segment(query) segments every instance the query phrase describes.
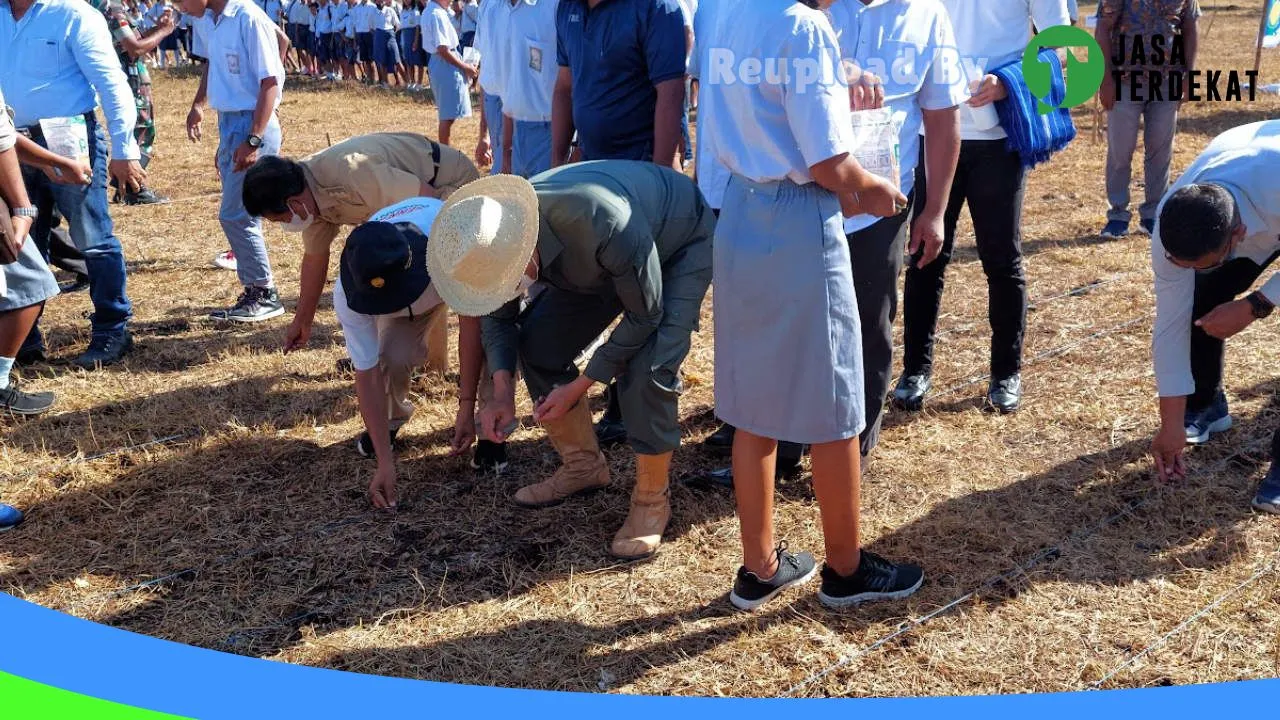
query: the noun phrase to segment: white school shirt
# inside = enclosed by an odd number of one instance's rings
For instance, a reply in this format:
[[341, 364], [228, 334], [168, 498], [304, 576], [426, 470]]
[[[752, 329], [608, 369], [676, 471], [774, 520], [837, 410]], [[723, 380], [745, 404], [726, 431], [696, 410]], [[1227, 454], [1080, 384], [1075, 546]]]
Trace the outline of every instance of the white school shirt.
[[309, 24], [310, 20], [310, 10], [305, 0], [294, 0], [286, 9], [288, 23], [295, 24]]
[[[442, 301], [433, 285], [429, 285], [422, 295], [409, 308], [389, 315], [366, 315], [350, 310], [340, 276], [334, 287], [333, 300], [335, 312], [341, 326], [348, 354], [356, 371], [367, 371], [379, 364], [379, 338], [380, 326], [397, 317], [410, 317], [409, 310], [415, 316], [424, 314], [441, 305]], [[414, 197], [387, 207], [371, 216], [368, 222], [412, 223], [425, 234], [429, 233], [434, 220], [444, 203], [436, 198]]]
[[[502, 96], [502, 80], [505, 75], [504, 69], [505, 63], [504, 42], [510, 35], [506, 28], [511, 15], [511, 0], [486, 0], [480, 7], [480, 13], [476, 18], [476, 35], [472, 45], [480, 55], [480, 89], [487, 95]], [[422, 16], [422, 27], [424, 35], [430, 19], [427, 15], [428, 11]]]
[[350, 11], [344, 20], [345, 37], [349, 39], [354, 39], [356, 35], [356, 16], [354, 11]]
[[[559, 0], [519, 0], [509, 11], [509, 31], [506, 47], [507, 56], [502, 64], [503, 112], [514, 120], [529, 122], [550, 122], [552, 97], [560, 68], [556, 62], [557, 42], [556, 16]], [[509, 0], [494, 0], [509, 5]]]
[[477, 25], [479, 6], [475, 0], [470, 0], [463, 4], [461, 23], [461, 29], [463, 33], [476, 31]]
[[345, 0], [333, 0], [329, 6], [333, 32], [344, 32], [346, 25], [346, 20], [349, 10]]
[[430, 17], [424, 19], [421, 31], [423, 35], [423, 47], [434, 54], [441, 45], [452, 49], [457, 47], [459, 43], [457, 31], [452, 22], [447, 11], [439, 5], [433, 3], [430, 13]]
[[332, 16], [329, 4], [324, 4], [319, 7], [317, 15], [315, 17], [315, 31], [320, 34], [328, 34], [332, 32], [333, 28]]
[[280, 0], [267, 0], [264, 6], [264, 11], [271, 20], [278, 23], [281, 19], [282, 6]]
[[[1209, 183], [1221, 186], [1232, 194], [1247, 234], [1228, 258], [1247, 258], [1262, 266], [1280, 250], [1280, 182], [1276, 182], [1276, 172], [1280, 165], [1280, 119], [1238, 126], [1218, 136], [1173, 185], [1169, 194], [1189, 184]], [[1153, 355], [1158, 392], [1161, 397], [1191, 396], [1195, 389], [1190, 360], [1190, 343], [1193, 317], [1196, 271], [1176, 266], [1166, 257], [1160, 238], [1160, 226], [1157, 220], [1151, 243], [1152, 265], [1155, 279], [1156, 313], [1153, 335]], [[1280, 305], [1280, 276], [1279, 272], [1271, 275], [1259, 290], [1272, 303]]]
[[[849, 93], [839, 76], [839, 51], [833, 29], [825, 14], [792, 0], [754, 0], [732, 4], [731, 21], [720, 23], [715, 37], [709, 39], [709, 59], [702, 73], [702, 92], [709, 95], [720, 119], [714, 125], [714, 143], [718, 159], [733, 173], [758, 182], [789, 180], [801, 185], [813, 182], [809, 168], [833, 157], [850, 152], [854, 148]], [[782, 61], [798, 71], [778, 72]]]
[[[993, 70], [1020, 60], [1032, 38], [1032, 23], [1041, 30], [1053, 26], [1070, 24], [1066, 0], [941, 0], [951, 19], [961, 60], [969, 83], [979, 80]], [[996, 140], [1008, 137], [1000, 125], [993, 105], [976, 109], [961, 105], [961, 139], [970, 140]]]
[[196, 35], [201, 38], [208, 62], [207, 94], [210, 107], [219, 112], [253, 111], [256, 107], [261, 81], [269, 77], [276, 77], [280, 92], [276, 100], [277, 107], [283, 95], [285, 72], [280, 56], [275, 27], [262, 10], [248, 0], [229, 0], [219, 16], [210, 11], [193, 23]]
[[[732, 174], [719, 160], [715, 151], [715, 132], [708, 131], [719, 121], [718, 110], [715, 106], [715, 96], [701, 90], [698, 101], [695, 152], [697, 183], [710, 207], [719, 210], [722, 206], [725, 193]], [[732, 7], [736, 0], [702, 0], [694, 16], [694, 28], [695, 42], [689, 69], [691, 76], [700, 80], [703, 68], [707, 67], [714, 38], [720, 37], [717, 24], [725, 17], [724, 7]]]
[[375, 18], [374, 30], [390, 31], [394, 30], [399, 24], [397, 15], [397, 11], [388, 5], [378, 9], [378, 14]]
[[372, 32], [375, 19], [375, 13], [379, 13], [378, 7], [374, 6], [371, 0], [366, 0], [352, 9], [352, 13], [355, 19], [355, 24], [356, 32], [362, 34]]
[[[900, 127], [900, 190], [906, 196], [913, 190], [920, 149], [920, 133], [923, 127], [923, 110], [940, 110], [958, 106], [969, 98], [967, 82], [959, 66], [950, 18], [939, 0], [874, 0], [865, 6], [861, 0], [837, 0], [827, 11], [838, 38], [842, 58], [853, 67], [876, 75], [883, 83], [886, 106]], [[875, 224], [880, 218], [864, 214], [845, 220], [845, 233], [853, 233]]]
[[406, 8], [400, 12], [400, 21], [401, 27], [405, 29], [414, 28], [418, 26], [420, 12], [412, 8]]

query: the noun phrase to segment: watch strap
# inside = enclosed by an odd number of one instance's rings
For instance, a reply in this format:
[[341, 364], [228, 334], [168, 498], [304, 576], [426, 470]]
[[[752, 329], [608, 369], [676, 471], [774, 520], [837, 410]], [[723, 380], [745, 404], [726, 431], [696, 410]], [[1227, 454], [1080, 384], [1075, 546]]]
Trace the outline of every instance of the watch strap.
[[1268, 317], [1275, 310], [1275, 305], [1260, 292], [1255, 291], [1246, 296], [1246, 300], [1250, 303], [1255, 318], [1260, 319]]

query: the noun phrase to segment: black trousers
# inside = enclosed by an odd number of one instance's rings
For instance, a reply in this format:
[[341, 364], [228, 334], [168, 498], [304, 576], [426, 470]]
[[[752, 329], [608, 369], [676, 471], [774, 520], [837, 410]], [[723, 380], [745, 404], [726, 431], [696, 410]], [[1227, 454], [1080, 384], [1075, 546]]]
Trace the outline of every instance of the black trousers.
[[[967, 202], [973, 223], [977, 248], [988, 285], [988, 315], [992, 332], [990, 369], [994, 379], [1001, 379], [1020, 372], [1027, 310], [1026, 280], [1022, 260], [1020, 227], [1025, 186], [1025, 172], [1018, 154], [1007, 149], [1004, 140], [963, 140], [954, 183], [944, 215], [944, 243], [939, 258], [922, 269], [916, 268], [917, 256], [907, 269], [904, 292], [904, 367], [906, 375], [931, 374], [937, 321], [941, 305], [946, 267], [951, 260], [959, 214]], [[926, 203], [924, 146], [916, 173], [916, 216], [921, 213]]]
[[[1249, 289], [1262, 273], [1280, 254], [1276, 253], [1262, 265], [1246, 258], [1235, 258], [1213, 271], [1197, 273], [1195, 288], [1193, 320], [1199, 319], [1218, 306], [1234, 300]], [[1187, 411], [1192, 412], [1201, 411], [1212, 404], [1217, 394], [1221, 391], [1225, 356], [1225, 342], [1209, 335], [1193, 324], [1190, 345], [1191, 366], [1196, 391], [1187, 400]]]
[[861, 325], [866, 425], [860, 437], [861, 454], [868, 456], [878, 443], [893, 369], [893, 327], [898, 305], [897, 283], [903, 267], [911, 210], [907, 209], [896, 216], [881, 219], [873, 225], [848, 235], [854, 283]]

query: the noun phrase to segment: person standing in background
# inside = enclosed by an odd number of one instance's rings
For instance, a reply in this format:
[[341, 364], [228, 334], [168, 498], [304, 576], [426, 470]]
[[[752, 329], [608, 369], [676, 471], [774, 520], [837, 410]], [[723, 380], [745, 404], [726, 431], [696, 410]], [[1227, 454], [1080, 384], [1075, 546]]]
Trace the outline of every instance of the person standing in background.
[[465, 0], [461, 4], [461, 14], [460, 25], [461, 33], [460, 37], [461, 41], [461, 47], [466, 48], [473, 46], [478, 21], [479, 5], [478, 0]]
[[486, 0], [480, 7], [477, 19], [477, 31], [473, 46], [480, 55], [478, 82], [481, 105], [481, 114], [479, 136], [474, 157], [478, 166], [491, 165], [491, 174], [499, 174], [508, 170], [503, 161], [506, 150], [503, 145], [504, 117], [500, 83], [508, 47], [510, 4], [502, 0]]
[[282, 97], [285, 75], [281, 58], [283, 54], [275, 26], [258, 7], [247, 0], [182, 0], [183, 10], [197, 19], [194, 26], [209, 56], [186, 123], [188, 138], [197, 143], [202, 137], [203, 109], [207, 105], [217, 111], [220, 140], [216, 156], [223, 191], [219, 219], [235, 257], [237, 277], [244, 289], [234, 306], [211, 314], [214, 319], [242, 323], [254, 323], [277, 317], [285, 312], [275, 285], [260, 219], [252, 217], [243, 205], [242, 190], [246, 170], [261, 156], [278, 154], [282, 140], [276, 110]]
[[405, 75], [406, 86], [409, 91], [417, 91], [421, 89], [420, 80], [421, 72], [417, 58], [420, 46], [418, 40], [418, 27], [420, 20], [421, 12], [418, 0], [409, 0], [400, 12], [400, 36], [399, 43]]
[[331, 30], [330, 61], [334, 80], [341, 81], [346, 77], [346, 21], [349, 10], [347, 0], [330, 0], [329, 8], [331, 24]]
[[[1043, 28], [1069, 24], [1065, 0], [941, 0], [952, 20], [960, 58], [986, 59], [969, 79], [971, 97], [960, 109], [962, 143], [955, 178], [945, 210], [943, 247], [936, 260], [921, 266], [917, 259], [907, 268], [904, 292], [904, 370], [894, 392], [894, 402], [903, 409], [920, 410], [931, 385], [936, 327], [943, 296], [945, 271], [951, 259], [960, 212], [968, 205], [979, 255], [988, 286], [988, 313], [992, 334], [987, 405], [1001, 413], [1017, 412], [1023, 395], [1021, 368], [1027, 309], [1026, 273], [1023, 264], [1021, 226], [1026, 170], [1017, 151], [1010, 149], [993, 103], [1008, 97], [1008, 90], [992, 71], [1020, 60], [1032, 38], [1032, 26]], [[917, 200], [928, 204], [928, 196]]]
[[389, 89], [392, 81], [400, 85], [404, 84], [400, 69], [400, 58], [397, 34], [399, 23], [398, 13], [391, 5], [390, 0], [380, 0], [374, 18], [374, 62], [377, 67], [381, 86], [385, 89]]
[[296, 53], [298, 68], [304, 75], [308, 74], [309, 58], [308, 49], [310, 45], [309, 36], [309, 27], [311, 20], [311, 13], [307, 0], [289, 0], [284, 11], [287, 23], [286, 30], [289, 40]]
[[[1180, 98], [1165, 97], [1167, 87], [1164, 83], [1150, 84], [1150, 73], [1183, 73], [1194, 71], [1199, 40], [1198, 19], [1201, 14], [1198, 0], [1100, 0], [1095, 36], [1102, 48], [1107, 67], [1098, 99], [1107, 113], [1107, 141], [1106, 190], [1109, 206], [1106, 224], [1100, 233], [1103, 238], [1122, 238], [1128, 235], [1132, 216], [1130, 205], [1132, 165], [1140, 124], [1143, 128], [1145, 201], [1139, 208], [1139, 225], [1143, 233], [1151, 235], [1156, 221], [1156, 210], [1169, 185]], [[1129, 57], [1129, 50], [1137, 44], [1149, 48], [1161, 41], [1167, 52], [1178, 42], [1185, 47], [1186, 65], [1124, 63], [1118, 66], [1112, 61], [1115, 56]], [[1122, 81], [1118, 87], [1113, 72], [1121, 72]]]
[[433, 49], [429, 67], [430, 82], [435, 98], [439, 120], [438, 138], [441, 143], [450, 144], [452, 127], [456, 119], [471, 116], [472, 112], [468, 87], [478, 76], [478, 69], [465, 63], [458, 54], [458, 37], [446, 8], [447, 0], [433, 0], [429, 15], [425, 15], [422, 29], [425, 47]]
[[513, 174], [528, 178], [550, 169], [552, 137], [552, 101], [559, 68], [552, 60], [556, 42], [556, 19], [559, 0], [491, 0], [511, 6], [505, 9], [510, 36], [519, 40], [507, 44], [508, 57], [500, 64], [507, 75], [500, 81], [505, 90], [503, 105], [503, 167]]
[[[48, 147], [39, 121], [63, 118], [84, 118], [92, 178], [87, 186], [54, 184], [44, 172], [29, 167], [22, 170], [27, 193], [39, 211], [33, 238], [49, 238], [54, 208], [65, 218], [75, 247], [85, 255], [93, 307], [89, 348], [72, 363], [87, 370], [119, 362], [134, 345], [127, 324], [133, 309], [126, 290], [126, 264], [108, 209], [108, 174], [125, 190], [139, 191], [146, 179], [136, 138], [137, 111], [103, 15], [82, 0], [41, 0], [36, 11], [36, 0], [12, 0], [0, 12], [0, 90], [13, 108], [15, 126], [42, 147]], [[25, 344], [31, 351], [43, 354], [44, 340], [35, 324]], [[105, 133], [94, 112], [100, 97], [107, 128]]]
[[374, 27], [380, 12], [373, 0], [363, 0], [351, 10], [356, 22], [355, 29], [359, 55], [359, 61], [364, 70], [364, 83], [371, 85], [376, 84], [377, 75], [374, 68]]

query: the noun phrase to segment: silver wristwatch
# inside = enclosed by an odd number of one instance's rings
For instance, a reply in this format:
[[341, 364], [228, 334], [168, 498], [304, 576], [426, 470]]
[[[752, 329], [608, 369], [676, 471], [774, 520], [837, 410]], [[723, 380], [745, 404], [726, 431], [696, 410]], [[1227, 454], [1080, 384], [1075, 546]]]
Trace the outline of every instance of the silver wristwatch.
[[37, 208], [33, 207], [18, 207], [10, 209], [13, 217], [25, 217], [33, 219], [37, 219], [39, 213]]

